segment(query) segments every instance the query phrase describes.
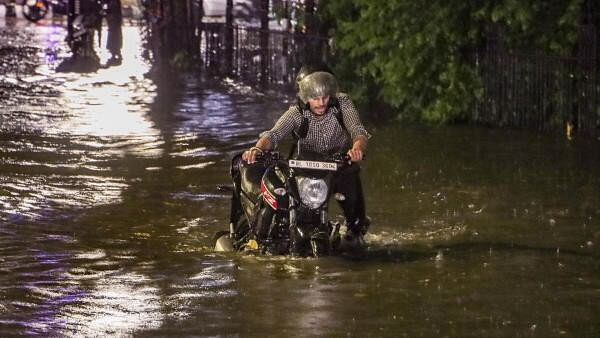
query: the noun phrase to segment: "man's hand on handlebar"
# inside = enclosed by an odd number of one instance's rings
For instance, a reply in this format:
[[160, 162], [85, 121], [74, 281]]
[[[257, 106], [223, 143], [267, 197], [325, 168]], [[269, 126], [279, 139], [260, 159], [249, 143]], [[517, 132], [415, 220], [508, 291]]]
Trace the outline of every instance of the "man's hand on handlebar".
[[367, 140], [364, 136], [360, 136], [353, 140], [352, 147], [347, 153], [350, 157], [352, 162], [358, 162], [364, 159], [366, 146], [367, 146]]
[[352, 162], [358, 162], [362, 160], [364, 156], [364, 153], [360, 147], [354, 147], [347, 152], [347, 154]]
[[267, 137], [262, 137], [257, 141], [256, 145], [247, 150], [242, 153], [242, 159], [248, 163], [252, 164], [262, 159], [260, 157], [274, 148], [272, 144]]
[[255, 163], [257, 161], [257, 157], [264, 154], [264, 151], [257, 147], [253, 147], [248, 150], [244, 151], [242, 155], [242, 159], [248, 163], [251, 164]]

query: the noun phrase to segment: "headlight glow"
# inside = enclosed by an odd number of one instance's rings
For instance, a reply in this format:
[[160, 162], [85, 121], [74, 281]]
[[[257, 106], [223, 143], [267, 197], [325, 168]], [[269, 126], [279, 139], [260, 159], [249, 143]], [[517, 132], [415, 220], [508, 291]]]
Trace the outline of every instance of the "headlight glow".
[[309, 178], [299, 177], [298, 180], [298, 185], [299, 193], [302, 203], [313, 209], [315, 209], [322, 205], [327, 199], [328, 192], [328, 188], [325, 180], [321, 179], [313, 179]]

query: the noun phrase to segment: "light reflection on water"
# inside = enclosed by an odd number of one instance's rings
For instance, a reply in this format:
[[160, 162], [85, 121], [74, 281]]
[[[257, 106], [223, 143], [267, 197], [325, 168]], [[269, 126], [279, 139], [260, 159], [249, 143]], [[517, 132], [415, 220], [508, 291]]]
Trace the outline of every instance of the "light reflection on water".
[[160, 295], [158, 289], [148, 285], [149, 280], [146, 276], [130, 273], [122, 275], [118, 274], [94, 279], [94, 284], [92, 288], [86, 287], [86, 292], [78, 298], [74, 304], [67, 305], [62, 308], [58, 320], [64, 323], [64, 331], [60, 333], [68, 337], [92, 336], [102, 334], [117, 337], [129, 337], [132, 331], [142, 329], [152, 329], [160, 326], [164, 316], [160, 311]]
[[[81, 208], [102, 204], [118, 203], [125, 183], [122, 177], [110, 177], [112, 159], [125, 156], [138, 156], [156, 158], [163, 156], [163, 141], [159, 130], [148, 114], [155, 95], [155, 84], [145, 77], [150, 65], [139, 57], [140, 36], [138, 27], [128, 26], [123, 30], [127, 42], [123, 51], [124, 65], [101, 70], [92, 74], [55, 74], [51, 67], [57, 66], [58, 61], [48, 59], [36, 70], [40, 75], [25, 77], [24, 81], [39, 81], [42, 86], [47, 83], [60, 93], [47, 98], [45, 106], [30, 106], [25, 102], [4, 113], [6, 118], [3, 122], [5, 129], [22, 130], [26, 133], [22, 139], [7, 140], [2, 147], [3, 152], [10, 155], [1, 159], [3, 165], [16, 167], [23, 174], [14, 176], [3, 187], [0, 202], [4, 207], [1, 213], [11, 220], [18, 220], [24, 217], [39, 217], [41, 210], [45, 215], [50, 209]], [[57, 30], [64, 34], [64, 30], [51, 26], [42, 26], [40, 36], [45, 42], [45, 53], [62, 53], [58, 42], [65, 35], [58, 35]], [[21, 120], [15, 115], [15, 111], [26, 111]], [[106, 52], [100, 48], [99, 53], [102, 60], [107, 58]], [[53, 174], [28, 177], [32, 172]], [[31, 138], [26, 134], [43, 135]], [[31, 187], [35, 187], [36, 192], [31, 192]]]

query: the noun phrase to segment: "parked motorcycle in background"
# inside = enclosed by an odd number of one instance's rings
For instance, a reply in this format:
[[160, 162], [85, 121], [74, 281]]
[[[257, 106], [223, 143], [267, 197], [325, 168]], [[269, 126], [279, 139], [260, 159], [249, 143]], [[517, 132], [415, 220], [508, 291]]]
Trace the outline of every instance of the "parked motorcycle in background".
[[68, 7], [68, 34], [67, 41], [72, 51], [74, 56], [87, 57], [97, 57], [94, 48], [94, 34], [101, 29], [102, 20], [106, 13], [106, 1], [102, 0], [73, 0]]
[[106, 14], [107, 6], [107, 0], [24, 0], [22, 5], [23, 7], [23, 16], [28, 20], [32, 22], [37, 22], [43, 19], [51, 12], [55, 14], [68, 16], [68, 29], [67, 42], [74, 56], [81, 57], [95, 57], [93, 45], [93, 36], [96, 31], [100, 31], [102, 19]]
[[54, 14], [63, 15], [68, 15], [68, 0], [25, 0], [23, 4], [23, 16], [28, 20], [32, 22], [37, 22], [44, 18], [51, 12]]
[[106, 14], [107, 0], [69, 0], [67, 3], [67, 34], [66, 41], [70, 49], [72, 54], [70, 58], [66, 59], [57, 67], [57, 71], [62, 72], [92, 72], [100, 68], [100, 60], [95, 51], [94, 44], [94, 37], [96, 33], [100, 36], [102, 24], [102, 20]]

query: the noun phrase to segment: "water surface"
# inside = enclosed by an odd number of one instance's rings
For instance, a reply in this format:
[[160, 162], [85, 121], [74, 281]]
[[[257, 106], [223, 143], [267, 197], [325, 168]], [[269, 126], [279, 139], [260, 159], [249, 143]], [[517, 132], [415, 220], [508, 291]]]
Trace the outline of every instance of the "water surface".
[[[117, 337], [180, 336], [303, 337], [311, 336], [396, 337], [597, 337], [600, 332], [600, 262], [600, 157], [597, 139], [568, 141], [560, 136], [473, 127], [420, 128], [394, 125], [368, 126], [373, 135], [362, 173], [368, 211], [374, 222], [366, 239], [370, 250], [363, 258], [336, 257], [308, 259], [220, 254], [212, 252], [212, 234], [227, 227], [229, 197], [214, 188], [227, 182], [230, 156], [250, 145], [261, 131], [269, 127], [291, 101], [287, 94], [264, 93], [226, 81], [207, 81], [191, 75], [179, 83], [152, 80], [149, 62], [142, 58], [139, 28], [127, 25], [123, 65], [86, 75], [56, 74], [53, 70], [66, 52], [63, 29], [52, 25], [0, 25], [3, 67], [0, 121], [0, 330], [3, 336], [98, 336]], [[14, 52], [31, 56], [15, 70], [9, 63]]]

